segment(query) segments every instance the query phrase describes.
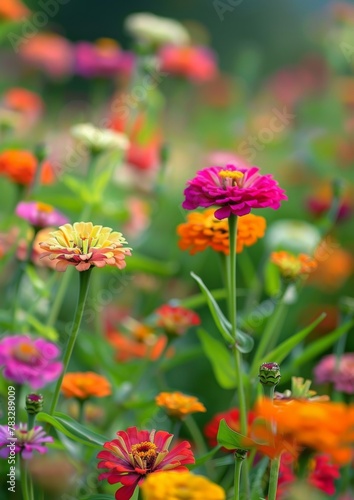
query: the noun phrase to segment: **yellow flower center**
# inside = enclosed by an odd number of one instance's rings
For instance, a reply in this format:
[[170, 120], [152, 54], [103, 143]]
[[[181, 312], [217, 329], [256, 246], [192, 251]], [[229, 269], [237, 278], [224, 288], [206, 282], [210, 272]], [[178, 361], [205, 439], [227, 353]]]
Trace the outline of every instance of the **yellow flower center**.
[[39, 202], [37, 202], [36, 206], [38, 211], [42, 212], [49, 213], [53, 212], [54, 208], [50, 205], [45, 203]]
[[133, 457], [135, 462], [139, 468], [146, 469], [151, 469], [154, 463], [158, 453], [157, 450], [157, 446], [153, 443], [149, 441], [145, 441], [131, 446], [131, 453]]
[[14, 357], [18, 360], [28, 363], [32, 362], [39, 358], [39, 354], [40, 354], [37, 348], [31, 344], [26, 342], [23, 342], [14, 348], [13, 353]]
[[236, 185], [240, 187], [241, 187], [242, 183], [242, 178], [243, 180], [244, 175], [242, 172], [238, 171], [223, 170], [218, 173], [218, 174], [220, 178], [224, 181], [225, 185], [227, 181], [231, 181], [231, 186], [235, 186]]

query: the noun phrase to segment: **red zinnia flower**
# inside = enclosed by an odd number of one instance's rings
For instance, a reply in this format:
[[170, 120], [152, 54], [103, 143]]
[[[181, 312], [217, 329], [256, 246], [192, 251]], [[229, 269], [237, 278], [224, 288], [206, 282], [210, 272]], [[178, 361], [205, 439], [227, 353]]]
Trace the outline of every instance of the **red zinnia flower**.
[[270, 174], [260, 175], [258, 167], [245, 168], [240, 166], [226, 165], [226, 167], [215, 166], [198, 171], [196, 177], [188, 181], [188, 185], [184, 192], [185, 200], [182, 205], [186, 210], [193, 210], [199, 207], [205, 207], [216, 206], [221, 207], [215, 212], [214, 216], [220, 220], [228, 217], [232, 214], [240, 216], [250, 213], [253, 208], [266, 208], [279, 209], [281, 200], [287, 200], [287, 196]]
[[158, 308], [155, 313], [158, 317], [157, 326], [161, 327], [165, 330], [166, 334], [177, 335], [183, 335], [187, 329], [193, 326], [199, 325], [201, 321], [198, 315], [193, 311], [180, 306], [174, 306], [166, 304]]
[[124, 431], [117, 431], [118, 438], [104, 444], [105, 450], [98, 453], [97, 458], [104, 459], [98, 464], [98, 468], [108, 469], [108, 471], [100, 474], [99, 480], [107, 479], [110, 484], [121, 483], [122, 487], [118, 489], [115, 495], [116, 500], [129, 500], [132, 496], [137, 486], [142, 484], [147, 475], [156, 472], [164, 470], [187, 471], [186, 464], [194, 463], [195, 461], [193, 454], [190, 448], [190, 444], [186, 441], [181, 442], [170, 451], [168, 449], [174, 435], [164, 431], [157, 431], [153, 430], [150, 432], [146, 430], [138, 431], [136, 427], [131, 427]]

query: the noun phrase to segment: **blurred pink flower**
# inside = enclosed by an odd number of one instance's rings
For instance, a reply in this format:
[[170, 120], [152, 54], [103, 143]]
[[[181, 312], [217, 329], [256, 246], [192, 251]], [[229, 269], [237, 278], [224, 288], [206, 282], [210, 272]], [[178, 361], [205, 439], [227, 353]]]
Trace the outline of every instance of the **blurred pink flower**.
[[23, 384], [27, 383], [32, 389], [37, 390], [57, 379], [62, 371], [63, 366], [61, 362], [54, 360], [59, 356], [60, 352], [59, 348], [54, 344], [42, 338], [33, 339], [27, 335], [15, 335], [2, 338], [0, 342], [0, 366], [4, 367], [3, 375], [7, 379], [19, 384]]
[[47, 436], [41, 426], [36, 426], [28, 432], [27, 427], [27, 423], [21, 423], [14, 426], [14, 432], [6, 425], [0, 426], [0, 457], [7, 458], [10, 453], [9, 442], [15, 441], [15, 453], [20, 454], [23, 459], [27, 460], [32, 459], [34, 450], [42, 454], [47, 452], [47, 448], [45, 444], [54, 441], [53, 437]]
[[200, 83], [212, 80], [218, 73], [218, 71], [215, 54], [211, 50], [206, 47], [194, 46], [186, 46], [166, 45], [160, 50], [159, 54], [160, 70], [174, 75], [185, 77], [193, 81]]
[[350, 394], [354, 394], [354, 353], [345, 353], [337, 360], [336, 356], [332, 354], [324, 357], [315, 368], [314, 372], [316, 383], [320, 384], [329, 382], [334, 384], [336, 390]]
[[211, 165], [227, 165], [231, 164], [237, 166], [238, 169], [240, 167], [245, 168], [250, 168], [252, 165], [244, 158], [230, 151], [224, 150], [216, 150], [209, 153], [207, 157], [207, 162]]
[[28, 202], [21, 201], [17, 206], [15, 211], [18, 216], [28, 222], [36, 228], [44, 228], [50, 226], [58, 226], [69, 222], [68, 218], [60, 212], [56, 210], [50, 205], [44, 203], [32, 201]]
[[130, 75], [134, 68], [135, 58], [133, 53], [121, 50], [118, 44], [113, 40], [104, 38], [97, 40], [95, 44], [85, 41], [77, 43], [75, 49], [75, 68], [77, 73], [82, 76], [87, 78], [98, 77], [111, 77], [122, 73], [126, 75]]
[[259, 168], [255, 167], [247, 168], [238, 167], [229, 164], [224, 167], [215, 166], [198, 171], [196, 177], [189, 181], [184, 192], [185, 200], [182, 205], [186, 210], [193, 210], [199, 207], [205, 207], [216, 206], [221, 207], [215, 212], [214, 216], [220, 220], [228, 217], [232, 214], [241, 216], [250, 213], [253, 208], [266, 208], [279, 209], [281, 200], [287, 200], [287, 196], [270, 174], [263, 175], [259, 174]]

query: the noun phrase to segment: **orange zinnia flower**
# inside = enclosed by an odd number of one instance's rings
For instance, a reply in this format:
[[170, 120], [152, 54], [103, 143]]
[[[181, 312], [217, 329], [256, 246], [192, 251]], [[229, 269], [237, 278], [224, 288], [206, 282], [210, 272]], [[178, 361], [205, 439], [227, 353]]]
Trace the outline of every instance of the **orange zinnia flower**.
[[42, 112], [44, 106], [41, 97], [36, 93], [23, 88], [17, 87], [13, 87], [6, 92], [3, 97], [3, 101], [6, 107], [16, 111], [22, 112], [26, 114], [37, 116]]
[[329, 243], [325, 241], [321, 243], [316, 251], [318, 255], [319, 264], [317, 269], [311, 276], [310, 282], [313, 284], [326, 291], [332, 291], [340, 288], [354, 271], [354, 259], [352, 254], [338, 245], [335, 241], [329, 240]]
[[[210, 246], [215, 252], [229, 253], [229, 245], [228, 224], [227, 219], [219, 220], [214, 217], [215, 208], [211, 208], [201, 212], [192, 212], [187, 215], [187, 222], [180, 224], [177, 228], [177, 233], [180, 237], [179, 246], [182, 250], [188, 250], [193, 255], [198, 252], [203, 251]], [[237, 253], [242, 252], [244, 246], [252, 246], [258, 239], [263, 237], [266, 229], [266, 221], [263, 217], [250, 214], [239, 217], [237, 229]]]
[[155, 397], [156, 404], [160, 407], [164, 408], [168, 415], [174, 417], [178, 419], [184, 419], [187, 415], [198, 412], [206, 412], [206, 408], [196, 397], [188, 396], [180, 392], [161, 392]]
[[301, 400], [283, 401], [272, 401], [266, 398], [261, 398], [256, 405], [255, 412], [256, 419], [251, 428], [251, 438], [245, 438], [244, 446], [255, 447], [261, 452], [271, 457], [277, 456], [286, 450], [295, 455], [305, 449], [313, 452], [317, 451], [329, 455], [335, 463], [344, 464], [349, 463], [352, 458], [352, 449], [354, 442], [354, 405], [348, 406], [342, 403], [324, 402], [316, 402]]
[[105, 377], [93, 372], [74, 372], [65, 374], [61, 388], [63, 395], [67, 398], [76, 398], [84, 400], [93, 397], [104, 397], [111, 394], [111, 385]]
[[[35, 174], [38, 167], [38, 161], [32, 152], [25, 150], [5, 150], [0, 155], [0, 174], [4, 175], [10, 179], [15, 183], [28, 186], [34, 181]], [[42, 167], [41, 174], [41, 182], [44, 184], [51, 184], [54, 180], [54, 176], [52, 168], [48, 162], [45, 162]]]
[[15, 21], [19, 20], [28, 15], [31, 11], [19, 0], [1, 0], [0, 9], [0, 19], [4, 18], [5, 19]]
[[271, 252], [271, 261], [278, 267], [283, 278], [293, 280], [301, 276], [303, 276], [312, 272], [317, 268], [317, 262], [307, 254], [300, 254], [296, 256], [286, 251], [281, 251], [277, 252]]

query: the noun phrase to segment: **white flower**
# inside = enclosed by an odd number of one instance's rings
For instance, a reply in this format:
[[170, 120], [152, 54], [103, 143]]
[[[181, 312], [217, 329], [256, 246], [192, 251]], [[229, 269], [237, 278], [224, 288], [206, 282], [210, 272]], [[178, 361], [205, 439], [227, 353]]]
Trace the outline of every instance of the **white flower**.
[[149, 13], [136, 13], [127, 17], [125, 23], [125, 29], [134, 37], [141, 41], [157, 45], [165, 44], [184, 45], [188, 43], [190, 39], [187, 31], [179, 22], [168, 18], [159, 17]]
[[89, 123], [75, 125], [71, 129], [71, 134], [76, 140], [80, 142], [89, 150], [96, 153], [111, 150], [120, 150], [125, 151], [129, 146], [129, 139], [125, 134], [119, 133], [109, 129], [97, 128]]
[[320, 231], [315, 226], [300, 220], [279, 220], [269, 226], [265, 238], [265, 242], [269, 251], [280, 250], [286, 250], [295, 253], [305, 253], [311, 255], [315, 250], [321, 239]]

